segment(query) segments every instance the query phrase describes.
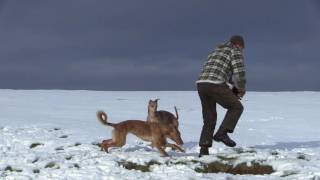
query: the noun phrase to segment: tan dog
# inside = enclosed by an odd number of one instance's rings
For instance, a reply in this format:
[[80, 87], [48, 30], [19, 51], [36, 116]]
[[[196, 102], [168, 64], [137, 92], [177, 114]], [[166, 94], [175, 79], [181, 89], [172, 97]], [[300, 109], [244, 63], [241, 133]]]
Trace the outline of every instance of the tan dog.
[[174, 126], [177, 130], [178, 129], [179, 123], [178, 119], [179, 117], [178, 112], [176, 107], [174, 107], [176, 115], [176, 116], [174, 115], [170, 112], [162, 110], [158, 111], [157, 109], [158, 105], [158, 100], [160, 99], [156, 99], [153, 101], [154, 100], [149, 100], [148, 107], [148, 114], [147, 121], [150, 122], [160, 122], [165, 124]]
[[114, 128], [112, 132], [112, 139], [103, 140], [101, 145], [101, 149], [107, 152], [109, 147], [122, 147], [126, 142], [126, 137], [128, 133], [132, 133], [143, 140], [147, 141], [152, 142], [152, 147], [156, 147], [160, 152], [164, 156], [168, 156], [164, 149], [165, 147], [169, 147], [180, 150], [182, 152], [184, 152], [180, 147], [175, 144], [171, 144], [166, 141], [167, 137], [171, 139], [179, 145], [183, 145], [183, 140], [181, 139], [180, 132], [171, 126], [167, 126], [160, 123], [151, 122], [147, 122], [139, 120], [128, 120], [118, 123], [111, 123], [107, 122], [107, 114], [102, 111], [98, 111], [97, 116], [98, 120], [104, 125], [111, 126]]

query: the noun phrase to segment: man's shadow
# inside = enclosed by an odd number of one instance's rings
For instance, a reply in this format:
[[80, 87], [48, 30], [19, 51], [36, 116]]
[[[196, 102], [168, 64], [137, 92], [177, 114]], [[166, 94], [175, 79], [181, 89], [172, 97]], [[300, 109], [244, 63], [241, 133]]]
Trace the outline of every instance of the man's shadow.
[[[320, 141], [309, 141], [305, 142], [277, 142], [276, 144], [270, 145], [259, 145], [251, 146], [252, 148], [261, 149], [272, 149], [291, 150], [297, 148], [319, 148], [320, 146]], [[194, 148], [192, 147], [198, 146], [198, 142], [186, 142], [184, 146], [186, 148]]]
[[276, 144], [272, 145], [259, 145], [253, 146], [253, 148], [260, 149], [276, 149], [287, 150], [291, 150], [297, 148], [316, 148], [320, 147], [320, 141], [309, 141], [307, 142], [277, 142]]

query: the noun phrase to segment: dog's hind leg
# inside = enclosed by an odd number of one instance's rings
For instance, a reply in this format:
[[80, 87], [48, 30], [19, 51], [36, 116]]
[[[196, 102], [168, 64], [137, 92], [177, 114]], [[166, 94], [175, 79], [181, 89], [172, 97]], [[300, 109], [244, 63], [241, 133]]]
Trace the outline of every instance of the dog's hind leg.
[[168, 155], [164, 149], [165, 145], [166, 144], [165, 139], [164, 139], [160, 137], [160, 138], [157, 139], [157, 141], [153, 141], [152, 143], [154, 147], [156, 147], [159, 151], [161, 155], [162, 156], [167, 157], [165, 156], [169, 156]]
[[182, 148], [175, 144], [168, 143], [164, 146], [166, 147], [170, 147], [175, 150], [178, 150], [182, 152], [184, 152], [186, 151], [182, 149]]
[[126, 137], [127, 133], [125, 132], [119, 131], [114, 129], [112, 132], [112, 139], [110, 143], [109, 142], [108, 147], [123, 147], [121, 146], [125, 145], [126, 141]]
[[103, 140], [101, 144], [101, 150], [106, 151], [108, 153], [109, 153], [108, 150], [109, 147], [112, 142], [112, 139], [107, 139], [109, 140]]
[[163, 148], [163, 147], [160, 146], [162, 145], [156, 145], [155, 147], [158, 149], [161, 155], [161, 156], [165, 157], [169, 156], [168, 155]]
[[108, 153], [109, 153], [108, 148], [113, 147], [121, 147], [125, 144], [126, 140], [126, 133], [124, 133], [114, 129], [112, 132], [112, 139], [104, 140], [102, 142], [101, 146], [101, 150], [103, 150], [107, 152]]

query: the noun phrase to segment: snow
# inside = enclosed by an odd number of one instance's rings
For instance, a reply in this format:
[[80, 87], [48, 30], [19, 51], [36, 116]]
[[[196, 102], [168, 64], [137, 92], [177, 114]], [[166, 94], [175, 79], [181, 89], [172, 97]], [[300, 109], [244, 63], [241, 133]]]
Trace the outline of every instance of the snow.
[[[235, 131], [231, 136], [238, 144], [236, 148], [229, 148], [220, 143], [214, 143], [209, 156], [198, 158], [199, 149], [198, 144], [202, 123], [201, 107], [197, 92], [191, 91], [93, 91], [34, 90], [33, 90], [0, 90], [0, 179], [180, 179], [279, 179], [283, 177], [287, 179], [320, 179], [320, 140], [319, 136], [320, 118], [319, 112], [320, 106], [320, 92], [248, 92], [242, 101], [245, 109]], [[101, 151], [95, 144], [111, 137], [111, 127], [104, 127], [97, 120], [95, 114], [97, 110], [104, 110], [108, 115], [110, 122], [118, 122], [129, 119], [146, 119], [148, 100], [160, 98], [159, 109], [174, 112], [173, 106], [178, 106], [180, 118], [180, 129], [184, 142], [185, 154], [167, 149], [170, 157], [161, 157], [156, 149], [152, 149], [148, 144], [132, 135], [128, 136], [127, 143], [124, 147], [111, 149], [109, 154]], [[249, 167], [253, 161], [272, 166], [274, 172], [270, 174], [260, 175], [247, 174], [243, 175], [224, 173], [203, 173], [194, 171], [202, 163], [209, 163], [214, 161], [225, 162], [232, 162], [234, 166], [245, 162]], [[143, 172], [139, 170], [129, 170], [120, 164], [125, 161], [141, 165], [145, 165], [153, 161], [159, 163], [150, 166], [149, 172]], [[226, 111], [222, 108], [218, 106], [218, 126]]]

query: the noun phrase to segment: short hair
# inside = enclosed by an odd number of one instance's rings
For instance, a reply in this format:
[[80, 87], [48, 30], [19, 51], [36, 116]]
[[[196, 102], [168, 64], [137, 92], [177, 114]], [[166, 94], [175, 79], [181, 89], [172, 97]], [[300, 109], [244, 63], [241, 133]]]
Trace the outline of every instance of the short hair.
[[230, 38], [230, 42], [235, 45], [239, 45], [243, 47], [244, 49], [245, 46], [243, 37], [239, 35], [234, 35]]

